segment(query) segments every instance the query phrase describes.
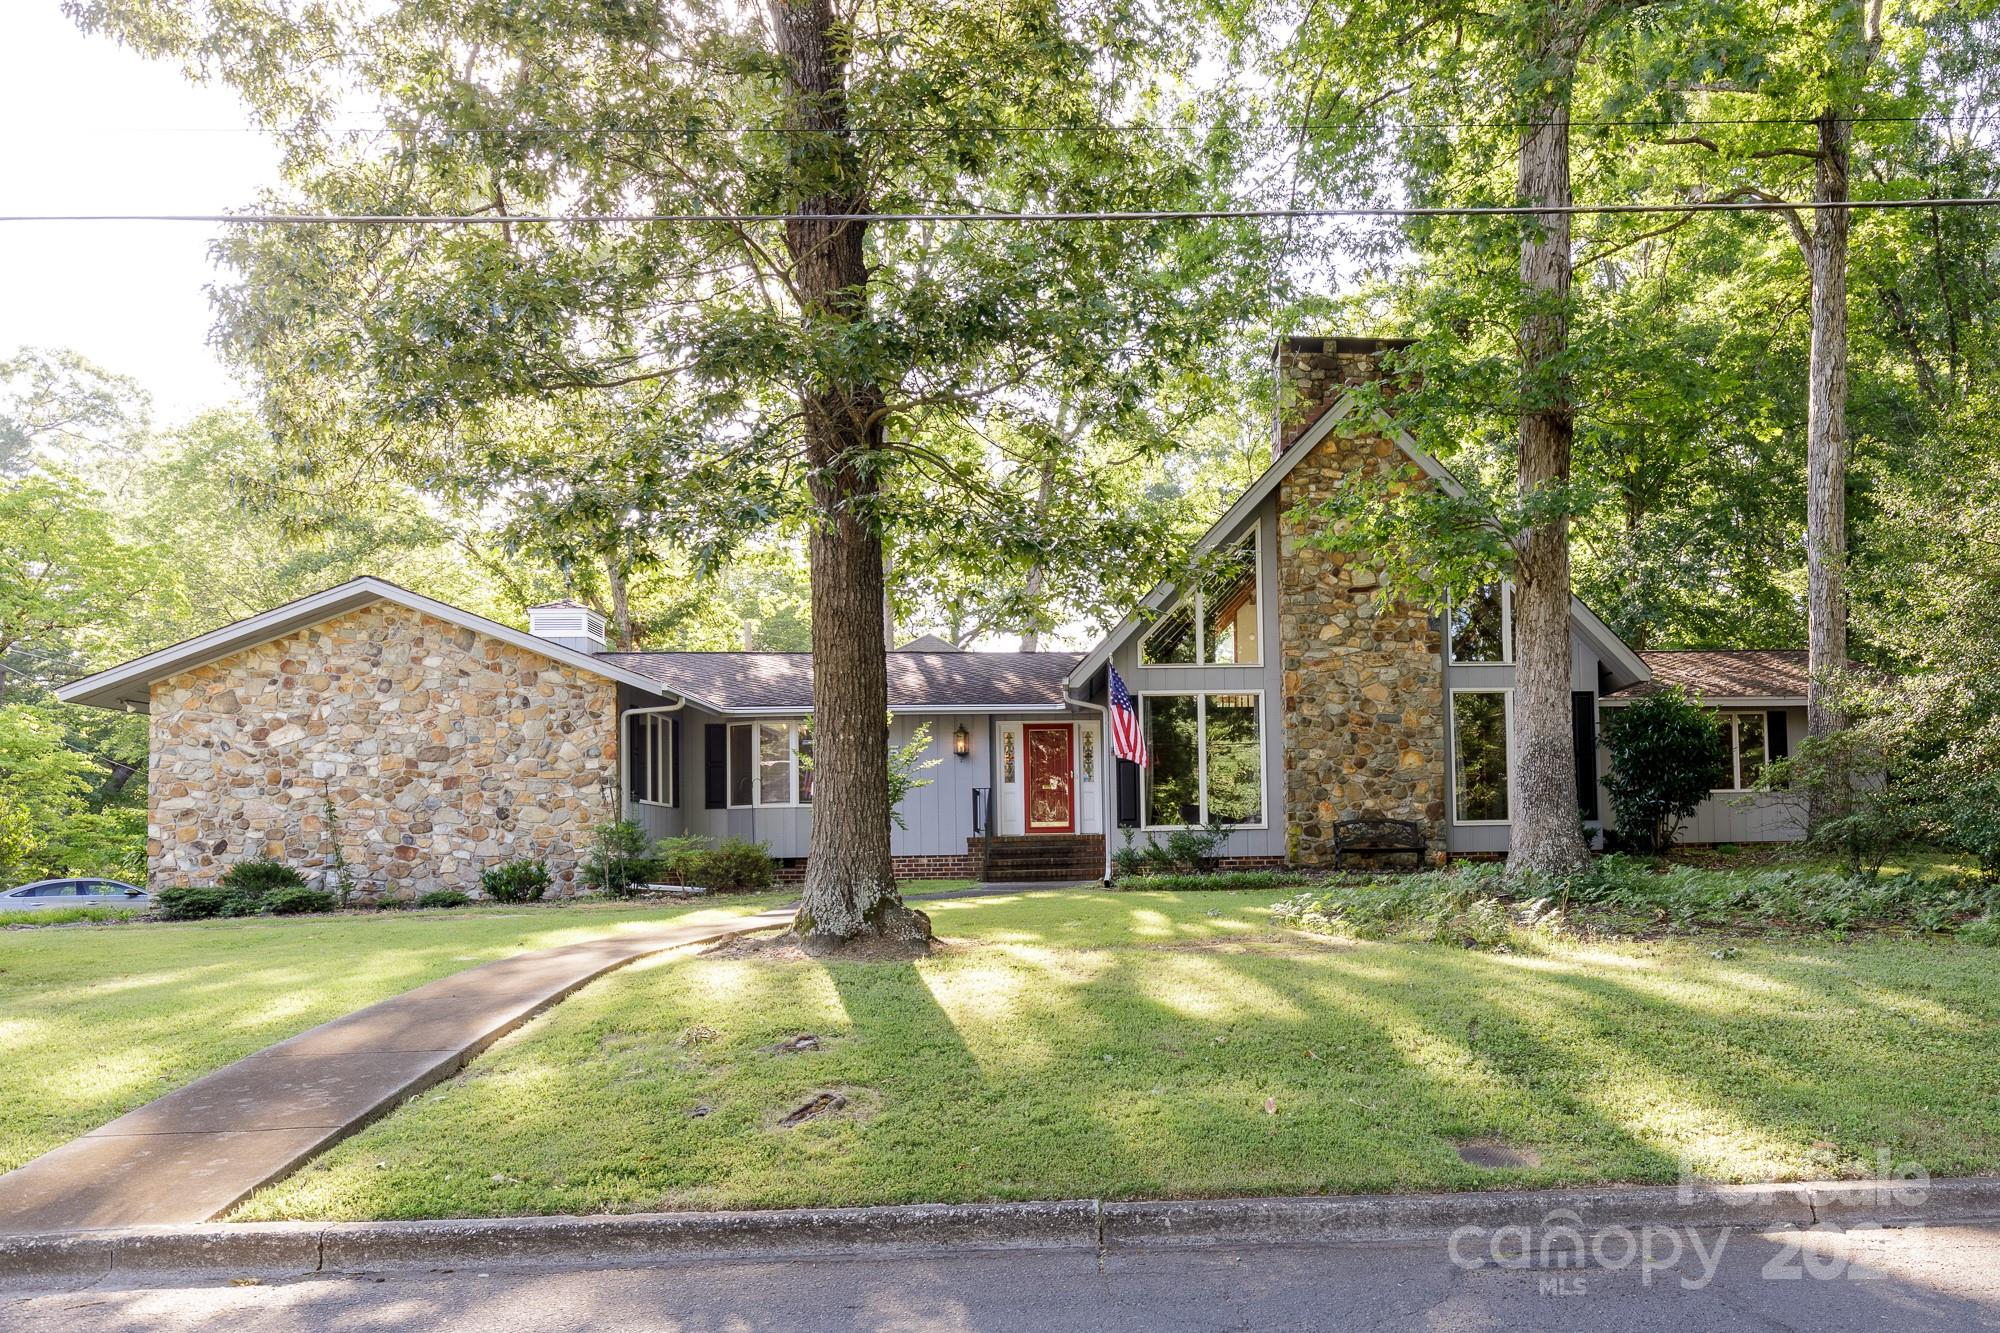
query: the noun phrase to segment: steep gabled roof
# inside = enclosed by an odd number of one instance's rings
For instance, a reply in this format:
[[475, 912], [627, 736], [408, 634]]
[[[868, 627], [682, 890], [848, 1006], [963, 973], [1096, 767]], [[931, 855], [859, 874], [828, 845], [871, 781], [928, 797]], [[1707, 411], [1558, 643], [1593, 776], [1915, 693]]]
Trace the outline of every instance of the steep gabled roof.
[[499, 623], [372, 576], [362, 576], [61, 686], [56, 693], [62, 701], [107, 708], [146, 712], [151, 684], [251, 647], [328, 620], [378, 601], [387, 601], [542, 655], [552, 660], [658, 695], [660, 682], [621, 666]]
[[[1063, 682], [1080, 655], [1073, 652], [999, 653], [895, 650], [887, 654], [889, 706], [899, 712], [1053, 711], [1065, 708]], [[673, 692], [688, 695], [716, 711], [736, 713], [802, 713], [812, 708], [813, 670], [811, 654], [763, 652], [642, 652], [605, 654], [601, 658], [643, 674]]]
[[1671, 650], [1640, 653], [1652, 672], [1652, 679], [1608, 694], [1607, 699], [1630, 699], [1678, 685], [1703, 702], [1728, 701], [1803, 704], [1810, 674], [1808, 653], [1802, 649], [1753, 649], [1749, 650]]
[[[1198, 558], [1224, 541], [1233, 539], [1284, 479], [1343, 421], [1360, 408], [1362, 399], [1351, 390], [1343, 394], [1267, 468], [1195, 545], [1192, 556]], [[1159, 611], [1176, 590], [1173, 580], [1159, 583], [1136, 608], [1080, 660], [1067, 681], [1072, 688], [1080, 688], [1103, 666], [1120, 643], [1149, 622], [1149, 613]], [[1651, 675], [1643, 660], [1580, 599], [1572, 597], [1572, 620], [1606, 661], [1616, 664], [1623, 679], [1642, 682]], [[1416, 466], [1450, 495], [1464, 495], [1464, 489], [1446, 468], [1429, 454], [1379, 406], [1373, 408], [1376, 425]]]

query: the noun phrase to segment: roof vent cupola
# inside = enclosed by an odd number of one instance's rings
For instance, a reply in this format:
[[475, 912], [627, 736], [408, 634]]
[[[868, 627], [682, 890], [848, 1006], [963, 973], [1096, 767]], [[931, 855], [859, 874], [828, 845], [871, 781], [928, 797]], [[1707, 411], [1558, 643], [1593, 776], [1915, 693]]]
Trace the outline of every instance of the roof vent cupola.
[[573, 650], [588, 654], [600, 654], [606, 652], [605, 621], [601, 614], [576, 602], [566, 600], [532, 607], [528, 609], [530, 634]]

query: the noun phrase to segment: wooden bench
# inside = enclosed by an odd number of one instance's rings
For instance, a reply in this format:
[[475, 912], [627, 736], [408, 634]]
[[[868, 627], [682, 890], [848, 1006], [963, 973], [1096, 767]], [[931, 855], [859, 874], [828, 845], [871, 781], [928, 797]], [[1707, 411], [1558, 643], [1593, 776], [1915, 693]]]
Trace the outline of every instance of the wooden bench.
[[1418, 869], [1422, 867], [1428, 844], [1422, 825], [1417, 822], [1383, 817], [1364, 817], [1338, 821], [1334, 827], [1334, 870], [1343, 869], [1343, 858], [1349, 852], [1376, 855], [1409, 854]]

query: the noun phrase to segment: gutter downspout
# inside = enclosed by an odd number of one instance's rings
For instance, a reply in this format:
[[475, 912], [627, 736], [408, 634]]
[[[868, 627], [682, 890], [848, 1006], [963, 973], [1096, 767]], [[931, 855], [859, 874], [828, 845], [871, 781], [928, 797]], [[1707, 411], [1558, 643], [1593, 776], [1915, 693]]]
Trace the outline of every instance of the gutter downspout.
[[[617, 718], [618, 739], [619, 785], [618, 807], [620, 820], [628, 820], [633, 812], [629, 783], [629, 747], [626, 743], [627, 733], [626, 722], [630, 717], [675, 713], [684, 708], [687, 700], [683, 697], [671, 705], [627, 709], [620, 712]], [[677, 788], [674, 794], [678, 807], [681, 794]], [[678, 735], [675, 739], [678, 748]]]
[[[1102, 879], [1103, 886], [1109, 888], [1113, 882], [1112, 869], [1112, 828], [1115, 823], [1117, 777], [1114, 758], [1113, 778], [1108, 781], [1100, 781], [1100, 791], [1109, 795], [1104, 802], [1103, 817], [1104, 865]], [[1100, 759], [1107, 753], [1105, 746], [1108, 742], [1109, 732], [1108, 706], [1076, 698], [1066, 688], [1065, 699], [1072, 704], [1090, 709], [1098, 714], [1100, 722], [1100, 738], [1098, 748]]]

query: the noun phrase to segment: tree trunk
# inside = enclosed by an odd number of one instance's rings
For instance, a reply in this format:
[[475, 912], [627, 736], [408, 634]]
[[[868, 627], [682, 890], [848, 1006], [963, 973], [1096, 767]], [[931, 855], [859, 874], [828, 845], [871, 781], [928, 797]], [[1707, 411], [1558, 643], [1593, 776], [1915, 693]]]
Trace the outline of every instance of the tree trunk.
[[[883, 395], [877, 384], [814, 379], [801, 385], [800, 404], [815, 516], [808, 543], [812, 594], [814, 803], [807, 870], [795, 928], [809, 951], [831, 949], [867, 937], [888, 936], [920, 944], [930, 937], [928, 917], [903, 907], [893, 877], [890, 848], [886, 667], [883, 637], [884, 567], [875, 463], [883, 444]], [[771, 13], [780, 55], [788, 68], [789, 128], [802, 132], [795, 147], [801, 179], [812, 181], [814, 192], [797, 203], [798, 218], [786, 223], [786, 241], [806, 325], [847, 323], [864, 315], [868, 274], [863, 248], [865, 223], [817, 220], [813, 215], [862, 212], [866, 203], [847, 129], [843, 46], [828, 0], [772, 0]]]
[[[1844, 580], [1846, 557], [1845, 491], [1848, 447], [1845, 417], [1848, 391], [1846, 282], [1850, 215], [1845, 209], [1815, 209], [1806, 257], [1809, 266], [1811, 332], [1807, 416], [1807, 533], [1809, 685], [1807, 722], [1809, 735], [1817, 737], [1839, 729], [1843, 721], [1828, 695], [1826, 673], [1839, 670], [1847, 660], [1847, 610]], [[1831, 109], [1819, 116], [1814, 202], [1844, 202], [1849, 196], [1848, 175], [1851, 126]]]
[[611, 610], [611, 620], [614, 651], [631, 652], [634, 647], [629, 601], [628, 583], [617, 553], [608, 551], [603, 557]]
[[[1526, 531], [1517, 550], [1513, 618], [1515, 650], [1513, 805], [1509, 872], [1570, 873], [1588, 864], [1588, 852], [1581, 839], [1571, 708], [1570, 562], [1568, 518], [1560, 515]], [[1518, 487], [1524, 497], [1568, 482], [1574, 427], [1571, 382], [1562, 362], [1568, 349], [1568, 305], [1572, 275], [1569, 214], [1548, 214], [1532, 219], [1522, 238], [1520, 264], [1523, 311], [1519, 332], [1522, 362]], [[1576, 46], [1560, 31], [1561, 9], [1553, 6], [1549, 37], [1539, 45], [1549, 65], [1548, 84], [1528, 118], [1518, 155], [1518, 194], [1521, 202], [1562, 207], [1572, 202], [1569, 168], [1569, 104]]]

